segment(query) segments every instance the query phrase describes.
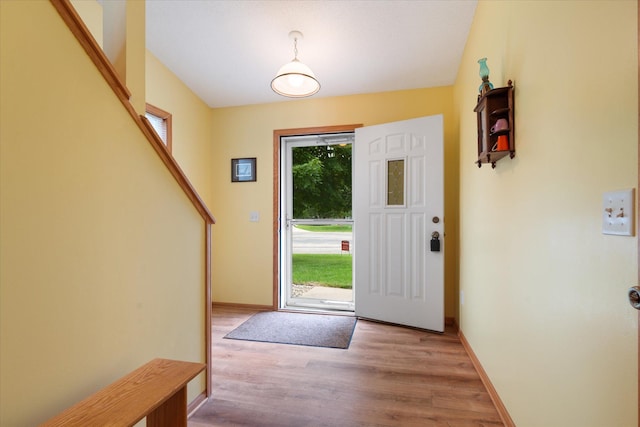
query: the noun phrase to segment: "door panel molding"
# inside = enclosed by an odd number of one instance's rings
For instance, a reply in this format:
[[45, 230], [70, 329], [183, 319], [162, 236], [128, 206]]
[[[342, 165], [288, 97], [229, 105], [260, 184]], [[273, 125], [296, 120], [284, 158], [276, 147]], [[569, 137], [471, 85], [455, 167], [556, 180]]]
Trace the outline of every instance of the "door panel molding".
[[272, 282], [273, 286], [272, 303], [272, 309], [277, 312], [279, 305], [279, 289], [280, 267], [279, 253], [280, 239], [279, 227], [280, 221], [279, 215], [280, 205], [280, 160], [281, 156], [280, 147], [280, 141], [282, 137], [347, 132], [352, 132], [364, 125], [360, 124], [348, 124], [346, 125], [340, 125], [300, 128], [282, 129], [276, 129], [273, 133], [273, 206], [273, 221], [272, 225], [273, 235], [272, 253], [273, 273]]
[[444, 224], [430, 221], [434, 216], [442, 217], [444, 213], [443, 136], [443, 116], [439, 114], [366, 127], [357, 130], [354, 152], [354, 196], [353, 217], [355, 222], [354, 245], [361, 250], [355, 252], [355, 292], [356, 316], [441, 332], [444, 328], [444, 242], [440, 241], [441, 249], [429, 251], [431, 230], [444, 237]]

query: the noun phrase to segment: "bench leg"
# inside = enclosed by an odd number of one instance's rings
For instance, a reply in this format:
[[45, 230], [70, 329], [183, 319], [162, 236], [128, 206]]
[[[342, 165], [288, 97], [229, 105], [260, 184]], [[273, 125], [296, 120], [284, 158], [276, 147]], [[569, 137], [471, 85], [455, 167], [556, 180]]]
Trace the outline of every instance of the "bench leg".
[[166, 401], [147, 416], [147, 427], [187, 427], [187, 394], [186, 385]]

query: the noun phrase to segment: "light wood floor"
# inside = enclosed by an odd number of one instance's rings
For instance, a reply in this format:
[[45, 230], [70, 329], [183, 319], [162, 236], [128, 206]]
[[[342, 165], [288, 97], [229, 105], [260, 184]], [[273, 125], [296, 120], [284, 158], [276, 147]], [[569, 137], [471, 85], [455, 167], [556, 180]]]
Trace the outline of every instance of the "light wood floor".
[[349, 350], [308, 347], [222, 339], [225, 335], [256, 312], [251, 310], [215, 307], [213, 311], [213, 397], [190, 418], [189, 427], [221, 426], [440, 426], [454, 427], [473, 426], [503, 426], [497, 412], [454, 331], [448, 330], [443, 335], [362, 320], [358, 320]]

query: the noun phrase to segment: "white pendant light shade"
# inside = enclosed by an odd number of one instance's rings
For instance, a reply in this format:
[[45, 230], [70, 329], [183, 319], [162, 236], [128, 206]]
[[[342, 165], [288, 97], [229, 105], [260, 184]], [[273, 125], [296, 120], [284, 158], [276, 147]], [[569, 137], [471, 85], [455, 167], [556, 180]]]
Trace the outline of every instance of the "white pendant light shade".
[[320, 85], [310, 68], [296, 59], [282, 66], [278, 72], [276, 77], [272, 80], [271, 85], [272, 89], [278, 94], [289, 97], [305, 97], [313, 95], [319, 91]]
[[318, 92], [320, 88], [320, 85], [311, 69], [297, 59], [297, 40], [303, 37], [299, 31], [292, 31], [289, 37], [294, 39], [294, 51], [295, 55], [293, 60], [281, 67], [276, 76], [271, 82], [271, 86], [274, 91], [279, 94], [287, 97], [298, 98], [310, 96]]

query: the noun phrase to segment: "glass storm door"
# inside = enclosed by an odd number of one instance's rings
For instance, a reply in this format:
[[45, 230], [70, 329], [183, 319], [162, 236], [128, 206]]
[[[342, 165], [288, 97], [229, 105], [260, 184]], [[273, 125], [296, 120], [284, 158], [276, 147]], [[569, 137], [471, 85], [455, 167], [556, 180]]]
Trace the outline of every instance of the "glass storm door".
[[353, 272], [353, 256], [354, 252], [352, 206], [352, 145], [354, 133], [345, 133], [281, 137], [281, 141], [280, 238], [280, 308], [289, 308], [354, 311]]

